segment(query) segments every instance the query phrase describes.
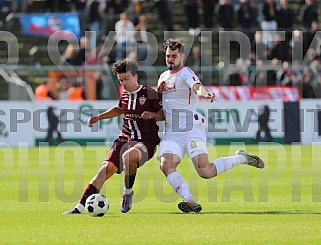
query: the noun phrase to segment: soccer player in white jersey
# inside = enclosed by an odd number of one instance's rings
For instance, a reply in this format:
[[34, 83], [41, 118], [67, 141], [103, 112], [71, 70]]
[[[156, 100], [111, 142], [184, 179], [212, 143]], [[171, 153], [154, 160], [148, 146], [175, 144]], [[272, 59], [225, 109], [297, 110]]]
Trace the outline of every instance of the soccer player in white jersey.
[[198, 96], [205, 98], [213, 102], [215, 99], [215, 95], [202, 85], [199, 79], [191, 69], [184, 66], [186, 55], [184, 50], [185, 46], [181, 40], [177, 39], [168, 39], [164, 44], [165, 59], [168, 70], [162, 73], [158, 81], [158, 91], [162, 98], [163, 110], [165, 118], [165, 133], [160, 145], [159, 159], [161, 163], [161, 169], [167, 178], [169, 183], [179, 196], [185, 200], [178, 204], [178, 208], [183, 212], [187, 213], [192, 212], [198, 213], [202, 210], [202, 206], [196, 202], [191, 193], [188, 185], [181, 174], [176, 169], [185, 154], [191, 159], [199, 176], [206, 179], [214, 177], [219, 174], [228, 170], [239, 164], [247, 164], [259, 168], [264, 168], [264, 162], [257, 156], [251, 155], [242, 150], [238, 150], [234, 156], [218, 158], [210, 163], [206, 146], [206, 126], [204, 117], [196, 111], [195, 104]]

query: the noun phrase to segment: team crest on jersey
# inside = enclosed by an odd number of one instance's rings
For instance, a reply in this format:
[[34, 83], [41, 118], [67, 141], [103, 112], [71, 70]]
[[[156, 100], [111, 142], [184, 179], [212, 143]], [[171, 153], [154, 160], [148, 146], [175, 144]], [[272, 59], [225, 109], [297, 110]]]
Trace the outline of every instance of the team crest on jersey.
[[190, 144], [191, 149], [197, 148], [197, 143], [195, 141], [191, 141]]
[[146, 97], [142, 96], [143, 97], [139, 97], [139, 101], [140, 105], [144, 105], [146, 101]]

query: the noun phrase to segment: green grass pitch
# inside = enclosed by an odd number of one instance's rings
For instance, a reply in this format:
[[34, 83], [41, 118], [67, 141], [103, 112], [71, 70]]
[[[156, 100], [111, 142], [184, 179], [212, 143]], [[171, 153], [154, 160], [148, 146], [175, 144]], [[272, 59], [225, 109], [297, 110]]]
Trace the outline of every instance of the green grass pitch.
[[176, 206], [180, 199], [172, 190], [160, 170], [156, 157], [139, 169], [134, 189], [135, 193], [133, 208], [127, 215], [120, 212], [121, 195], [123, 187], [123, 175], [115, 175], [106, 183], [101, 193], [107, 196], [111, 206], [108, 212], [103, 218], [90, 217], [87, 213], [66, 216], [61, 214], [75, 205], [85, 187], [100, 166], [106, 151], [106, 147], [83, 147], [63, 145], [58, 147], [22, 148], [0, 148], [0, 244], [183, 244], [321, 244], [321, 146], [317, 145], [311, 146], [266, 144], [264, 145], [240, 146], [236, 145], [224, 146], [209, 146], [210, 159], [233, 154], [240, 147], [252, 153], [260, 155], [266, 161], [266, 169], [259, 170], [249, 166], [242, 165], [209, 180], [199, 178], [189, 159], [185, 158], [179, 166], [179, 170], [188, 182], [194, 195], [204, 208], [200, 214], [182, 214]]

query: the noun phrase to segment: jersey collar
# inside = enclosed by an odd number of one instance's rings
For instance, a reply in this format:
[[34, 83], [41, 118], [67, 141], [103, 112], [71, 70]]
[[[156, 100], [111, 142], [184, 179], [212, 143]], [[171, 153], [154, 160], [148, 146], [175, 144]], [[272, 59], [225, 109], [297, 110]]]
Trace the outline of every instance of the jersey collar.
[[138, 89], [134, 91], [130, 92], [126, 91], [130, 94], [132, 94], [136, 93], [142, 89], [143, 85], [140, 85]]
[[179, 72], [179, 71], [185, 67], [183, 64], [182, 66], [178, 68], [179, 69], [172, 71], [174, 70], [170, 70], [170, 74], [174, 74]]

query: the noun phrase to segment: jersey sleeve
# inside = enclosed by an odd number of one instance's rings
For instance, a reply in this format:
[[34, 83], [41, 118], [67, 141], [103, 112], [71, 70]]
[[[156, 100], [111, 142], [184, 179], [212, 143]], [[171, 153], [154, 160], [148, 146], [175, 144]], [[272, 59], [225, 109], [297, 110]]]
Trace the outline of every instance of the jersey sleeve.
[[190, 88], [192, 88], [194, 84], [201, 83], [201, 82], [198, 77], [190, 68], [186, 68], [185, 76], [186, 80], [186, 82]]
[[159, 95], [153, 88], [149, 87], [148, 88], [148, 98], [151, 104], [154, 111], [155, 112], [157, 112], [161, 110], [162, 109], [162, 105]]
[[158, 80], [157, 87], [157, 89], [164, 80], [164, 73], [162, 73], [159, 78]]

